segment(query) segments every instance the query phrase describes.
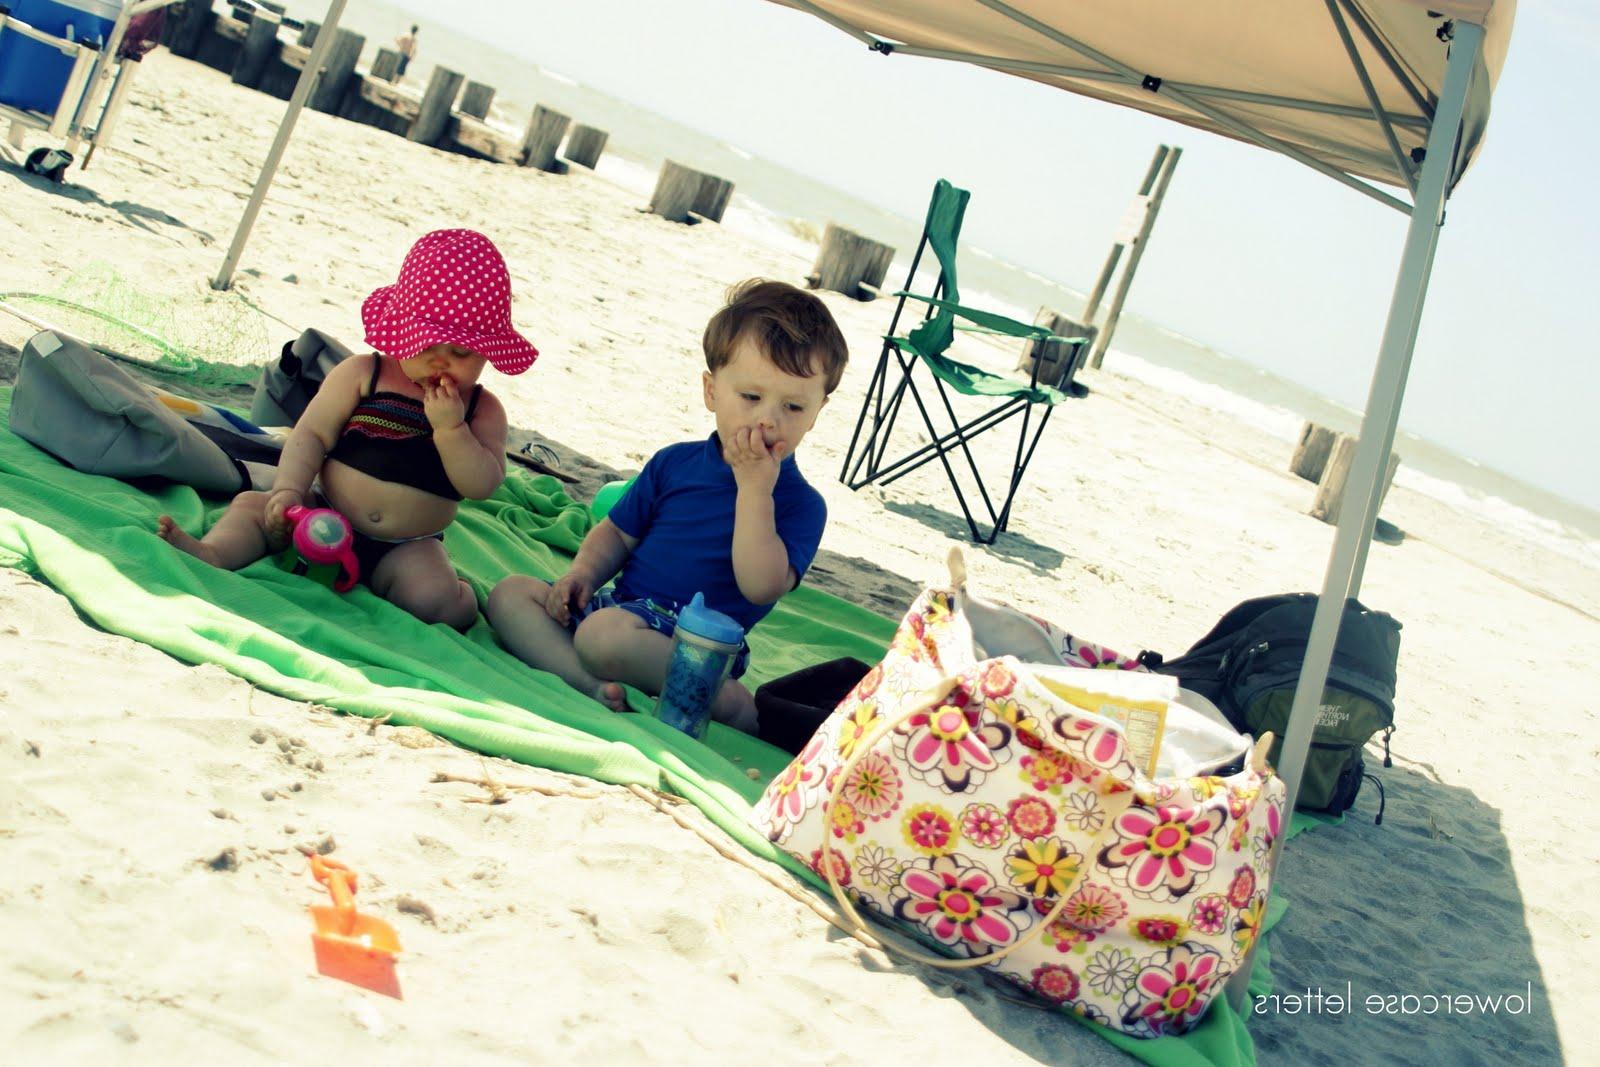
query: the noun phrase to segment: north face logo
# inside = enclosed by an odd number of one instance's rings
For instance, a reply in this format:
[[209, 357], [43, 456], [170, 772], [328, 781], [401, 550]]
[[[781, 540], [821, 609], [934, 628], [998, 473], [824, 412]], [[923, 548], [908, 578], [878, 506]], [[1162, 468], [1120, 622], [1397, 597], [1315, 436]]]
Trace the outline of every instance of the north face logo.
[[1337, 728], [1348, 722], [1351, 717], [1350, 712], [1342, 706], [1334, 704], [1320, 704], [1316, 725], [1320, 727]]

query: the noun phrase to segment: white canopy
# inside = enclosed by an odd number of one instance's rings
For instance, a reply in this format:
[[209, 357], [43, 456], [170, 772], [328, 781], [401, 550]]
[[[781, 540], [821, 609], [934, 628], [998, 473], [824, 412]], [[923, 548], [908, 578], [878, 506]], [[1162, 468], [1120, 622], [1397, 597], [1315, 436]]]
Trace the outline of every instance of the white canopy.
[[1478, 73], [1465, 106], [1461, 161], [1450, 181], [1452, 187], [1482, 142], [1491, 96], [1509, 41], [1516, 0], [1231, 0], [1225, 5], [1188, 0], [1010, 0], [775, 0], [816, 15], [883, 52], [965, 61], [1137, 109], [1226, 136], [1262, 143], [1351, 184], [1350, 174], [1414, 191], [1419, 165], [1411, 154], [1425, 144], [1444, 78], [1448, 34], [1440, 31], [1452, 17], [1481, 23], [1486, 31]]

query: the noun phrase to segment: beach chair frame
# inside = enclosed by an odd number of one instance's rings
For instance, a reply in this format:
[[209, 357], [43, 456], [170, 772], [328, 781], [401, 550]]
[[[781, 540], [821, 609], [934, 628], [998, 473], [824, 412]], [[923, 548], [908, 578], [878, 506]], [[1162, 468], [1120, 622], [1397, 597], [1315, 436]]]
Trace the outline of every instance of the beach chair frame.
[[108, 138], [129, 92], [139, 61], [120, 57], [118, 53], [132, 18], [152, 10], [173, 5], [180, 0], [141, 0], [123, 7], [103, 48], [97, 48], [42, 31], [0, 9], [0, 33], [16, 34], [53, 48], [72, 59], [73, 65], [59, 101], [50, 114], [0, 104], [0, 123], [6, 126], [6, 142], [22, 151], [29, 128], [55, 139], [64, 139], [68, 161], [49, 175], [58, 182], [82, 144], [88, 147], [80, 166], [86, 166], [98, 146]]
[[[924, 226], [903, 288], [894, 294], [897, 301], [841, 469], [840, 480], [852, 490], [871, 484], [887, 485], [937, 459], [943, 467], [974, 542], [990, 544], [1006, 529], [1019, 487], [1056, 404], [1069, 397], [1057, 388], [1039, 381], [1040, 361], [1034, 359], [1028, 380], [1011, 379], [945, 356], [956, 330], [1076, 345], [1065, 367], [1077, 365], [1090, 338], [1054, 336], [1048, 329], [959, 305], [955, 253], [969, 193], [942, 179], [935, 184]], [[992, 495], [969, 445], [975, 437], [1019, 419], [1016, 443], [1002, 493]], [[929, 437], [929, 443], [889, 460], [890, 439], [907, 393], [911, 397]], [[950, 396], [950, 392], [997, 398], [1000, 404], [964, 422], [957, 415]], [[923, 253], [931, 248], [940, 265], [938, 276], [928, 294], [914, 292]], [[957, 449], [973, 479], [984, 515], [976, 514], [950, 456]], [[917, 368], [924, 368], [941, 405], [944, 417], [937, 421], [917, 382]], [[908, 299], [926, 305], [920, 324], [902, 336], [898, 330]], [[986, 517], [987, 532], [979, 520]]]

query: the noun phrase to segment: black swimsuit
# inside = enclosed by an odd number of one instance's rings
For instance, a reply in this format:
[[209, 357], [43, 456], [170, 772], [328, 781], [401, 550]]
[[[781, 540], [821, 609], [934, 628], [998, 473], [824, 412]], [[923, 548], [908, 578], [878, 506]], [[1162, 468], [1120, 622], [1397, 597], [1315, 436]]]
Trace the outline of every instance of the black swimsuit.
[[[375, 356], [371, 381], [327, 458], [336, 460], [380, 480], [413, 487], [455, 502], [463, 496], [451, 483], [433, 439], [433, 432], [421, 400], [390, 391], [374, 391], [382, 368], [382, 356]], [[475, 386], [463, 419], [470, 424], [482, 385]]]

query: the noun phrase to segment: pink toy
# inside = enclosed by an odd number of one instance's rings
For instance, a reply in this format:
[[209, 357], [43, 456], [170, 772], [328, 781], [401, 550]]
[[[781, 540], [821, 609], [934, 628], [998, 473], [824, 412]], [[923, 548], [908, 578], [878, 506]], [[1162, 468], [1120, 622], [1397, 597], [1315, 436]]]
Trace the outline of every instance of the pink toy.
[[307, 566], [307, 571], [324, 580], [330, 580], [334, 591], [345, 592], [355, 585], [359, 577], [359, 564], [353, 552], [353, 531], [347, 519], [336, 510], [329, 508], [310, 508], [295, 504], [285, 510], [285, 516], [292, 526], [292, 544]]

